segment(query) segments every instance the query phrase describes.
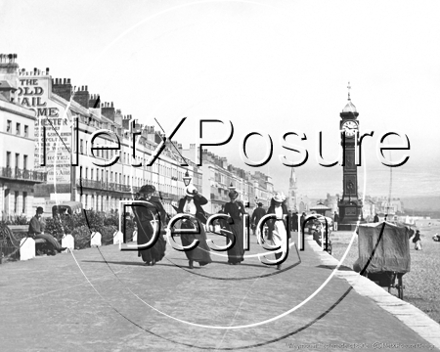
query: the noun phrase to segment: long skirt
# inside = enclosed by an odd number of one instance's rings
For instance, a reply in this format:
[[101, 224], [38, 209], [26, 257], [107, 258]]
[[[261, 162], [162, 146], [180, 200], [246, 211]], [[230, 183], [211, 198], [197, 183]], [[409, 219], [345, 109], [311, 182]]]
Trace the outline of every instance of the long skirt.
[[[180, 235], [182, 246], [190, 246], [194, 240], [198, 240], [199, 242], [197, 246], [193, 249], [185, 251], [186, 257], [190, 260], [198, 262], [202, 266], [208, 264], [212, 262], [210, 255], [210, 249], [207, 244], [206, 239], [206, 234], [203, 226], [198, 222], [197, 227], [198, 233], [194, 234], [189, 234], [181, 233]], [[197, 228], [191, 221], [187, 220], [181, 224], [181, 229], [192, 229]]]
[[[155, 244], [151, 247], [147, 249], [141, 250], [138, 251], [138, 256], [141, 256], [143, 261], [147, 263], [154, 260], [157, 262], [164, 258], [166, 246], [166, 242], [160, 233], [159, 236]], [[142, 226], [138, 226], [138, 235], [137, 242], [139, 245], [148, 243], [152, 237], [154, 233], [154, 229], [150, 221], [143, 221]]]
[[244, 254], [243, 241], [244, 241], [243, 228], [242, 220], [234, 220], [234, 224], [230, 224], [229, 227], [232, 233], [227, 233], [227, 243], [233, 240], [234, 244], [228, 251], [228, 263], [236, 264], [241, 262], [245, 259], [243, 258]]
[[[274, 227], [274, 229], [272, 233], [272, 237], [271, 241], [268, 241], [270, 245], [275, 246], [281, 246], [283, 242], [283, 238], [284, 239], [289, 243], [289, 237], [283, 222], [281, 221], [276, 221]], [[277, 252], [279, 253], [275, 253], [275, 258], [278, 259], [282, 256], [282, 252]]]

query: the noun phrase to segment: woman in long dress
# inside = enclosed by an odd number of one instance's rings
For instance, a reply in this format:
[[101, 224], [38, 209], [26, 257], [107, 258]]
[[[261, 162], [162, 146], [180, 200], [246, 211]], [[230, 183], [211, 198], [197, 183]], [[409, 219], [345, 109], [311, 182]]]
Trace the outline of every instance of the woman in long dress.
[[243, 217], [242, 215], [246, 213], [243, 204], [239, 201], [237, 201], [238, 196], [238, 192], [232, 189], [229, 193], [230, 202], [225, 204], [224, 213], [228, 215], [232, 218], [232, 222], [229, 227], [230, 231], [228, 232], [227, 239], [229, 244], [231, 240], [235, 243], [233, 245], [228, 251], [228, 263], [231, 265], [236, 265], [241, 263], [244, 259], [244, 251], [243, 242], [244, 238], [243, 231]]
[[[274, 219], [268, 221], [268, 241], [272, 242], [272, 245], [279, 246], [282, 244], [282, 239], [285, 238], [289, 241], [290, 236], [287, 230], [287, 224], [285, 219], [284, 221], [284, 215], [288, 215], [288, 211], [287, 207], [285, 203], [286, 198], [283, 192], [277, 192], [271, 200], [271, 204], [266, 214], [275, 214], [278, 220], [272, 220]], [[275, 253], [276, 260], [282, 256], [282, 253]], [[281, 264], [278, 264], [276, 269], [281, 270]]]
[[[158, 232], [162, 230], [166, 227], [165, 220], [166, 212], [161, 203], [158, 197], [152, 197], [155, 191], [155, 187], [151, 185], [144, 185], [139, 191], [139, 195], [138, 200], [148, 201], [152, 205], [142, 204], [132, 206], [137, 226], [138, 234], [137, 241], [138, 245], [146, 244], [150, 241], [154, 234], [155, 229], [159, 226]], [[147, 249], [140, 249], [137, 256], [141, 256], [146, 265], [155, 265], [155, 263], [161, 260], [165, 256], [166, 242], [160, 232], [158, 238], [154, 245]]]
[[181, 221], [181, 229], [196, 229], [197, 233], [193, 234], [189, 233], [182, 233], [180, 234], [182, 245], [186, 247], [191, 245], [195, 239], [199, 241], [198, 246], [193, 249], [184, 251], [189, 261], [189, 268], [193, 269], [194, 261], [198, 262], [201, 267], [212, 262], [210, 255], [210, 249], [207, 244], [206, 239], [206, 233], [203, 225], [206, 224], [206, 216], [202, 206], [208, 203], [207, 199], [202, 195], [198, 193], [197, 189], [194, 185], [190, 185], [185, 189], [186, 196], [179, 201], [179, 206], [176, 212], [180, 213], [193, 215], [196, 219], [187, 219]]

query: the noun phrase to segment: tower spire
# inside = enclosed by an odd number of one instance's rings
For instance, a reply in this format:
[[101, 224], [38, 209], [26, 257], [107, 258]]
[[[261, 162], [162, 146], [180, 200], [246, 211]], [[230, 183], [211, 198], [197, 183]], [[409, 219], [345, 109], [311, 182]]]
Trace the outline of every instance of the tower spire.
[[348, 87], [347, 85], [348, 91], [348, 101], [351, 101], [350, 92], [351, 86], [349, 81], [348, 83]]

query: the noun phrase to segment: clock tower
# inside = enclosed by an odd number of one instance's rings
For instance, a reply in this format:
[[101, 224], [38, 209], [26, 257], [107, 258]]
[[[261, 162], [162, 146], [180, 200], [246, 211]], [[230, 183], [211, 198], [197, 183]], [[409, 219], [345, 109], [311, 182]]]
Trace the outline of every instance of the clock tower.
[[358, 194], [358, 188], [357, 167], [355, 161], [355, 144], [358, 143], [359, 133], [359, 122], [357, 118], [359, 114], [351, 101], [350, 94], [350, 83], [348, 86], [348, 102], [340, 114], [341, 119], [340, 123], [341, 137], [341, 143], [343, 150], [344, 163], [343, 164], [343, 188], [342, 197], [339, 202], [339, 230], [352, 230], [359, 220], [363, 221], [362, 210], [362, 202]]

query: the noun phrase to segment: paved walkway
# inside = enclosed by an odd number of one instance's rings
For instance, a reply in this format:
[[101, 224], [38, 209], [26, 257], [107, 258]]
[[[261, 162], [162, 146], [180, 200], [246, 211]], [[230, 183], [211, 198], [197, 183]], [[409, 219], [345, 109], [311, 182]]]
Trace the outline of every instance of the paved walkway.
[[[29, 261], [0, 265], [0, 351], [224, 351], [285, 351], [308, 350], [343, 351], [352, 350], [373, 351], [380, 347], [384, 349], [414, 351], [428, 350], [429, 342], [371, 299], [358, 293], [339, 272], [314, 297], [310, 299], [334, 271], [332, 262], [323, 262], [329, 255], [318, 253], [316, 245], [307, 241], [305, 251], [300, 252], [300, 260], [294, 248], [280, 271], [262, 264], [254, 257], [237, 266], [226, 265], [227, 258], [212, 255], [214, 262], [206, 267], [189, 270], [184, 254], [168, 247], [166, 258], [153, 267], [145, 267], [135, 252], [121, 252], [116, 245], [77, 251], [52, 257], [39, 257]], [[260, 248], [251, 236], [251, 255], [260, 252]], [[298, 309], [288, 312], [299, 305]]]

